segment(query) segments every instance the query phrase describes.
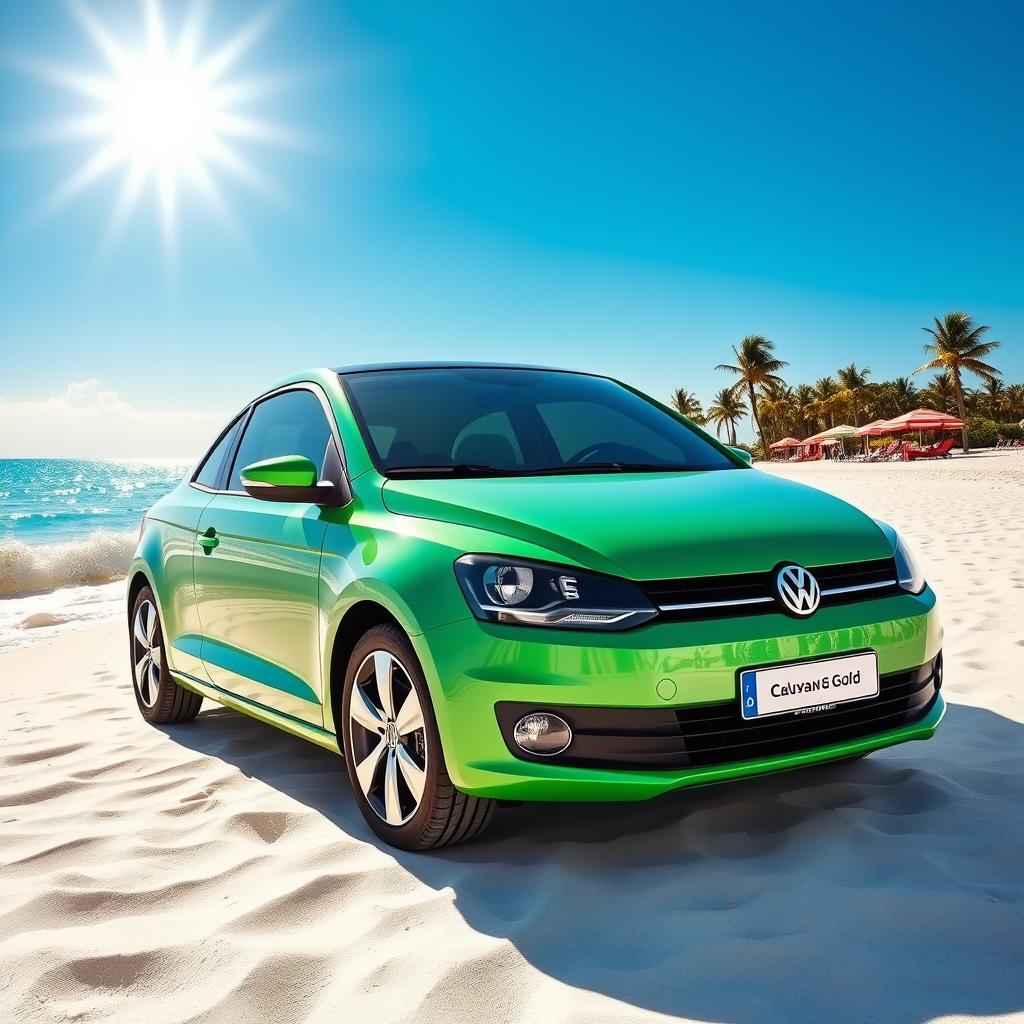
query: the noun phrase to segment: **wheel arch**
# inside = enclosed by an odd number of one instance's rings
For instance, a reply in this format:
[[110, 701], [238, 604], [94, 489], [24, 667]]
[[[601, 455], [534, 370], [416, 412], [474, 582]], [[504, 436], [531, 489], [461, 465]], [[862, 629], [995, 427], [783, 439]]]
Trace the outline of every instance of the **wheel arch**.
[[382, 604], [372, 599], [361, 599], [348, 608], [337, 624], [330, 652], [328, 671], [327, 705], [324, 709], [325, 727], [332, 724], [340, 747], [343, 742], [343, 730], [335, 720], [335, 708], [340, 709], [346, 669], [353, 650], [363, 635], [374, 626], [387, 624], [393, 625], [408, 636], [408, 631], [396, 616]]
[[[144, 586], [148, 586], [152, 589], [155, 595], [155, 589], [152, 582], [147, 574], [141, 568], [135, 567], [130, 574], [127, 592], [127, 614], [130, 618], [133, 606], [138, 594]], [[157, 611], [160, 612], [158, 600], [157, 605]]]

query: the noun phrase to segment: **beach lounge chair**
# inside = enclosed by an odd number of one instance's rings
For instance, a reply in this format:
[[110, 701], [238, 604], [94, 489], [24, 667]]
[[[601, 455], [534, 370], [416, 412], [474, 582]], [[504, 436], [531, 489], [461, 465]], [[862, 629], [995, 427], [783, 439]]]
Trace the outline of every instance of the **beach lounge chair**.
[[874, 462], [887, 460], [897, 453], [901, 442], [895, 439], [888, 445], [869, 454], [867, 461]]
[[951, 450], [956, 445], [956, 439], [949, 438], [925, 449], [920, 449], [907, 447], [904, 452], [904, 457], [908, 462], [917, 459], [940, 458], [949, 458]]

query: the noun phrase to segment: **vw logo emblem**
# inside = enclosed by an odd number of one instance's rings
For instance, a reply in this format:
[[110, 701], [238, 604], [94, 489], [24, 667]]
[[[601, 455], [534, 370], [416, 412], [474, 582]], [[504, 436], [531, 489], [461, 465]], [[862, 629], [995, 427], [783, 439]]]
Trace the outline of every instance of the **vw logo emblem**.
[[783, 565], [778, 571], [775, 580], [777, 596], [787, 611], [794, 615], [802, 617], [811, 615], [819, 607], [821, 592], [817, 579], [806, 569], [794, 564]]

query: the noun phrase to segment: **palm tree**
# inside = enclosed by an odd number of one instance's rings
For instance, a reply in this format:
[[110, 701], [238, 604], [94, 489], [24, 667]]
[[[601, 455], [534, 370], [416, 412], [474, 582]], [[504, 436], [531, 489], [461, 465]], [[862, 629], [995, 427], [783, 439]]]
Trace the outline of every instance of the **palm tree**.
[[1005, 400], [1005, 409], [1010, 415], [1011, 419], [1016, 419], [1024, 416], [1024, 384], [1013, 384], [1006, 387]]
[[999, 414], [1007, 410], [1007, 393], [1002, 382], [996, 379], [986, 381], [983, 388], [984, 397], [982, 400], [989, 419], [996, 420]]
[[986, 382], [993, 381], [1001, 375], [1000, 371], [982, 360], [999, 346], [999, 342], [981, 340], [990, 328], [986, 325], [974, 326], [972, 316], [963, 312], [950, 312], [941, 320], [934, 318], [935, 327], [922, 328], [935, 339], [925, 345], [925, 350], [934, 356], [913, 372], [918, 373], [933, 369], [949, 372], [960, 419], [965, 422], [963, 432], [963, 451], [970, 452], [966, 423], [966, 413], [961, 375], [963, 371], [970, 371]]
[[708, 420], [716, 425], [716, 433], [720, 438], [723, 425], [727, 431], [727, 439], [730, 444], [736, 445], [736, 424], [747, 415], [748, 409], [741, 395], [737, 393], [735, 387], [721, 389], [714, 397], [707, 411]]
[[695, 394], [684, 389], [678, 389], [672, 395], [671, 404], [679, 413], [702, 426], [705, 422], [705, 417], [701, 403]]
[[795, 413], [793, 389], [784, 384], [768, 383], [764, 388], [759, 404], [759, 412], [768, 430], [769, 436], [762, 439], [765, 443], [789, 432]]
[[915, 409], [920, 398], [920, 392], [912, 381], [905, 377], [898, 377], [893, 382], [892, 398], [894, 403], [894, 408], [889, 418], [893, 418]]
[[853, 426], [859, 426], [860, 404], [860, 399], [868, 383], [867, 379], [871, 372], [869, 368], [858, 369], [854, 362], [836, 372], [845, 397], [850, 401], [853, 413]]
[[813, 434], [817, 428], [814, 409], [815, 401], [813, 388], [806, 384], [800, 384], [793, 391], [794, 418], [798, 428], [797, 432], [804, 435]]
[[823, 421], [828, 428], [834, 426], [834, 414], [837, 403], [842, 397], [841, 389], [834, 379], [830, 375], [818, 380], [813, 387], [814, 400], [811, 407], [816, 417]]
[[728, 371], [737, 375], [738, 379], [735, 386], [746, 388], [751, 410], [759, 437], [764, 441], [758, 410], [755, 388], [771, 384], [781, 385], [783, 382], [777, 373], [789, 364], [774, 357], [774, 343], [760, 335], [752, 335], [744, 338], [739, 347], [733, 346], [736, 359], [736, 364], [719, 364], [715, 369]]
[[936, 375], [926, 388], [919, 392], [919, 399], [925, 402], [930, 407], [942, 412], [954, 414], [956, 401], [953, 389], [951, 373], [944, 372]]

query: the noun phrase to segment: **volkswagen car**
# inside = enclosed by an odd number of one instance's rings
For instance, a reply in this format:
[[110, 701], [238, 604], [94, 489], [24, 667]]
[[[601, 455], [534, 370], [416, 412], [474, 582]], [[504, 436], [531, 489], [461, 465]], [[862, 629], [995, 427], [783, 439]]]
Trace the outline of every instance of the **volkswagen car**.
[[321, 369], [294, 375], [254, 399], [226, 426], [190, 475], [146, 513], [129, 577], [128, 630], [135, 698], [147, 722], [181, 723], [195, 718], [205, 697], [341, 754], [358, 808], [376, 834], [397, 847], [420, 851], [476, 837], [502, 802], [640, 800], [686, 787], [856, 758], [889, 745], [931, 737], [943, 716], [941, 630], [934, 594], [896, 531], [835, 497], [752, 467], [747, 452], [725, 446], [689, 420], [626, 384], [595, 374], [519, 366], [416, 364]]

